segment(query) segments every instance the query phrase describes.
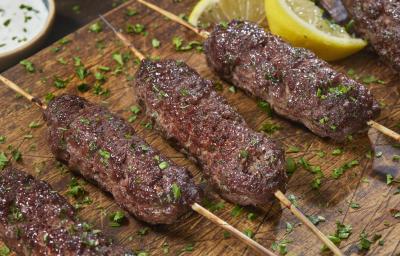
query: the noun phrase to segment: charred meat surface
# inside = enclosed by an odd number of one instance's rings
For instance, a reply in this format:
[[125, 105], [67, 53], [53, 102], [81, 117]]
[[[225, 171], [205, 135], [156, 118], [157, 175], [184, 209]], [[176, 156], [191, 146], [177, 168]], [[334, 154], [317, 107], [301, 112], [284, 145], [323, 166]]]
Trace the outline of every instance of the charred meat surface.
[[45, 113], [45, 119], [48, 125], [48, 138], [51, 149], [57, 159], [67, 164], [69, 168], [78, 172], [84, 177], [95, 182], [106, 191], [112, 194], [116, 202], [139, 219], [152, 224], [169, 224], [174, 222], [183, 214], [188, 211], [193, 203], [198, 200], [199, 195], [197, 186], [195, 185], [189, 172], [184, 168], [179, 167], [153, 149], [142, 139], [136, 135], [132, 127], [122, 119], [110, 113], [106, 108], [90, 103], [81, 97], [69, 95], [64, 95], [51, 100]]
[[368, 121], [377, 117], [380, 112], [379, 106], [367, 88], [343, 74], [336, 71], [326, 62], [317, 58], [311, 51], [301, 48], [295, 48], [286, 43], [279, 38], [267, 32], [262, 28], [250, 22], [240, 21], [232, 21], [227, 26], [217, 25], [205, 44], [206, 55], [210, 67], [224, 79], [254, 96], [261, 99], [268, 101], [277, 113], [291, 120], [302, 123], [313, 132], [322, 137], [328, 137], [338, 141], [343, 141], [349, 135], [357, 132], [361, 129], [366, 127]]
[[209, 183], [215, 187], [225, 199], [243, 205], [255, 205], [267, 203], [278, 189], [285, 190], [287, 178], [285, 171], [284, 152], [277, 144], [260, 133], [254, 132], [234, 109], [227, 104], [226, 100], [215, 92], [212, 82], [202, 79], [198, 73], [180, 61], [168, 60], [156, 61], [144, 60], [136, 76], [135, 86], [139, 99], [145, 106], [148, 115], [153, 118], [157, 128], [163, 136], [192, 157], [196, 159]]
[[400, 71], [400, 49], [397, 44], [400, 40], [400, 1], [396, 0], [395, 1], [389, 0], [343, 0], [343, 3], [347, 9], [351, 17], [354, 21], [354, 29], [359, 35], [369, 41], [374, 50], [397, 71]]
[[12, 167], [8, 167], [0, 173], [0, 239], [4, 241], [7, 245], [19, 255], [68, 255], [72, 256], [81, 255], [134, 255], [117, 246], [112, 245], [109, 240], [102, 235], [100, 230], [93, 229], [90, 225], [77, 219], [74, 209], [62, 196], [52, 190], [49, 184], [45, 182], [37, 180], [24, 172]]

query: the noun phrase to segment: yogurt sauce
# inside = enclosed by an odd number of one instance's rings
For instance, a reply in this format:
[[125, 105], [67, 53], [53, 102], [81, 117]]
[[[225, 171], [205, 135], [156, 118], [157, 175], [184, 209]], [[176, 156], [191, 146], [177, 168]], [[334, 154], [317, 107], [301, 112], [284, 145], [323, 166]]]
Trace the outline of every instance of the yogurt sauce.
[[0, 0], [0, 54], [14, 49], [28, 42], [40, 32], [44, 28], [49, 12], [45, 5], [43, 0]]

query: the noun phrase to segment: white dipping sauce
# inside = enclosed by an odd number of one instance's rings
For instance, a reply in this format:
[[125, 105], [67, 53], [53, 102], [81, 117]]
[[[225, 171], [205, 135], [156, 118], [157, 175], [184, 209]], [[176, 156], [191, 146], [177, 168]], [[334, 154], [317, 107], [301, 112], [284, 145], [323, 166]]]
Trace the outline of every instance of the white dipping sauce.
[[0, 53], [10, 51], [26, 43], [38, 34], [44, 27], [49, 14], [48, 10], [42, 0], [0, 0]]

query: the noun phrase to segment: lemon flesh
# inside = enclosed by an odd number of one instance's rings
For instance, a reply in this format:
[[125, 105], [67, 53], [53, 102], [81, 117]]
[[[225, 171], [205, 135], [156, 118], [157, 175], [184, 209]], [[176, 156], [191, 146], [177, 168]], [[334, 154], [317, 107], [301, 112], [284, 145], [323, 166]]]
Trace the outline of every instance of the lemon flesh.
[[222, 22], [228, 22], [234, 19], [247, 20], [255, 22], [259, 24], [266, 20], [264, 4], [264, 0], [200, 0], [196, 5], [192, 11], [189, 17], [189, 21], [192, 25], [203, 28], [207, 28], [215, 24]]
[[364, 48], [367, 44], [364, 40], [354, 38], [346, 32], [344, 28], [336, 24], [331, 23], [327, 19], [323, 18], [323, 10], [317, 6], [311, 0], [265, 0], [265, 8], [269, 26], [272, 33], [280, 36], [294, 46], [307, 48], [313, 51], [320, 57], [328, 61], [332, 61], [342, 59], [359, 51]]

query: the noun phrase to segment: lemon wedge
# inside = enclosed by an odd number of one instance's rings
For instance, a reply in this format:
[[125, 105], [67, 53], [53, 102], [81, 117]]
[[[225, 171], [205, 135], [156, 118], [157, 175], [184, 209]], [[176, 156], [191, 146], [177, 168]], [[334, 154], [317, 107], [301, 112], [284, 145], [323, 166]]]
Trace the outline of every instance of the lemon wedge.
[[295, 46], [307, 48], [313, 51], [320, 57], [328, 61], [332, 61], [344, 58], [357, 52], [364, 48], [368, 44], [363, 40], [355, 38], [348, 34], [344, 28], [331, 22], [323, 17], [323, 10], [317, 6], [311, 0], [265, 0], [265, 6], [268, 22], [271, 32], [281, 37]]
[[203, 28], [207, 28], [215, 24], [222, 22], [228, 22], [234, 19], [248, 20], [255, 22], [259, 24], [266, 20], [264, 4], [264, 0], [200, 0], [196, 5], [192, 11], [189, 17], [189, 22], [193, 25], [197, 27]]

